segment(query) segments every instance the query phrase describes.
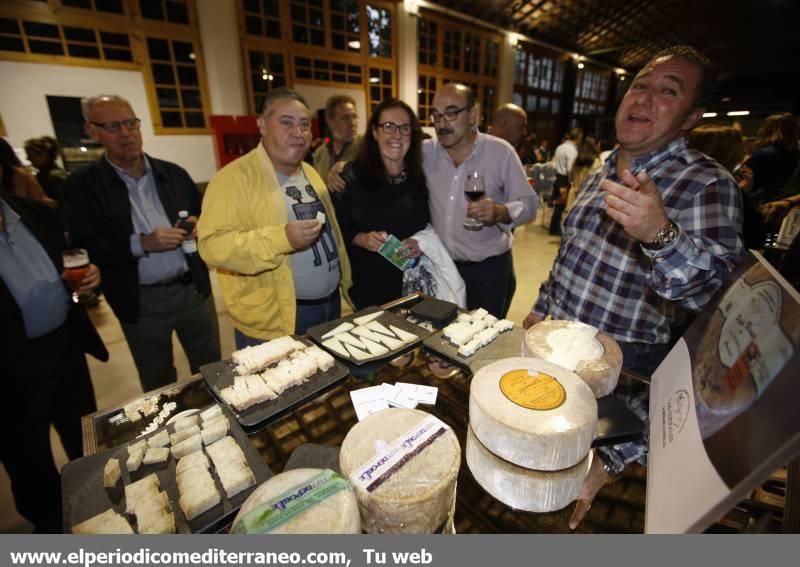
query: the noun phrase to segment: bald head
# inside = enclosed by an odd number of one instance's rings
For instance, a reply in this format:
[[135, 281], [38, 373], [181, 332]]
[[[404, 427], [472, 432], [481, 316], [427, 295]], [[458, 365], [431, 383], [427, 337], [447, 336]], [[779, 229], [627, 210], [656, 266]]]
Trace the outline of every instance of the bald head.
[[512, 146], [517, 147], [527, 133], [527, 115], [525, 111], [517, 105], [510, 103], [502, 105], [495, 111], [491, 128], [490, 133], [509, 142]]

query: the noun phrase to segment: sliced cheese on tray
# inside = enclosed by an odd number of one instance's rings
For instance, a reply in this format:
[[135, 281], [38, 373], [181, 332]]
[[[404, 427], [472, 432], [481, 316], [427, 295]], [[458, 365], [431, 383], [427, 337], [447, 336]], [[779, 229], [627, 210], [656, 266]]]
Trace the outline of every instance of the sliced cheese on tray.
[[112, 508], [110, 508], [104, 512], [72, 526], [72, 534], [104, 534], [108, 535], [119, 534], [133, 534], [134, 532], [126, 519]]
[[346, 344], [344, 345], [348, 352], [349, 356], [357, 360], [366, 360], [372, 357], [372, 355], [356, 347]]
[[393, 325], [390, 325], [390, 330], [401, 340], [405, 343], [410, 343], [417, 340], [419, 337], [414, 334], [397, 327]]
[[549, 472], [531, 470], [515, 465], [496, 456], [479, 441], [470, 427], [468, 428], [465, 452], [467, 464], [475, 479], [488, 493], [510, 507], [521, 510], [540, 513], [556, 511], [562, 509], [577, 498], [591, 463], [591, 452], [575, 466], [562, 470]]
[[344, 357], [348, 357], [349, 355], [343, 344], [339, 340], [335, 338], [331, 338], [322, 342], [322, 345], [328, 349]]
[[386, 327], [378, 321], [373, 321], [366, 324], [367, 328], [379, 333], [390, 336], [394, 336], [394, 334]]
[[376, 333], [364, 326], [360, 326], [353, 329], [351, 333], [359, 337], [363, 337], [374, 341], [379, 342], [381, 337], [380, 333]]
[[342, 333], [338, 333], [336, 337], [340, 342], [361, 348], [365, 348], [364, 343], [359, 339], [348, 332], [344, 332]]
[[366, 315], [354, 318], [353, 321], [357, 326], [365, 325], [381, 316], [385, 311], [381, 310]]
[[398, 350], [402, 348], [406, 344], [401, 340], [387, 336], [382, 335], [377, 339], [391, 350]]
[[353, 324], [349, 322], [346, 322], [339, 325], [333, 329], [322, 335], [322, 339], [324, 340], [333, 336], [350, 330], [354, 328]]
[[[436, 418], [422, 411], [402, 408], [390, 408], [369, 415], [351, 429], [342, 443], [340, 454], [340, 468], [353, 484], [361, 512], [362, 528], [369, 533], [432, 533], [445, 522], [454, 509], [456, 480], [461, 460], [461, 450], [456, 436], [448, 426]], [[386, 452], [376, 455], [376, 443], [390, 446]]]
[[536, 324], [527, 331], [523, 343], [523, 355], [538, 357], [571, 370], [587, 383], [597, 398], [610, 394], [616, 387], [622, 366], [622, 353], [620, 347], [612, 337], [592, 326], [577, 322], [558, 320], [547, 320]]
[[[244, 502], [233, 523], [232, 533], [309, 534], [361, 534], [361, 525], [358, 504], [352, 489], [346, 479], [328, 469], [300, 468], [280, 473], [259, 486]], [[279, 510], [275, 513], [265, 514], [265, 510]]]
[[597, 428], [597, 403], [591, 390], [580, 378], [570, 371], [541, 359], [520, 357], [497, 361], [478, 370], [471, 381], [469, 403], [469, 422], [476, 436], [490, 451], [506, 460], [523, 467], [543, 471], [561, 470], [577, 465], [588, 453]]
[[363, 338], [363, 342], [369, 352], [373, 356], [380, 356], [388, 353], [389, 349], [382, 345], [367, 338]]

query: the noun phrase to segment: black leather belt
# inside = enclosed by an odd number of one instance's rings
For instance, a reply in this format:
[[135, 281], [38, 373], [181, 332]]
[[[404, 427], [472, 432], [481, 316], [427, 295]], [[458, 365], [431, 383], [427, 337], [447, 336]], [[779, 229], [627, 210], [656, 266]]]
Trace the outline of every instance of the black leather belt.
[[149, 284], [140, 284], [140, 287], [149, 288], [169, 287], [176, 285], [189, 285], [192, 281], [191, 273], [188, 271], [172, 278]]
[[339, 293], [338, 289], [337, 289], [328, 296], [316, 299], [304, 299], [296, 298], [296, 304], [305, 306], [322, 305], [330, 303], [337, 297]]

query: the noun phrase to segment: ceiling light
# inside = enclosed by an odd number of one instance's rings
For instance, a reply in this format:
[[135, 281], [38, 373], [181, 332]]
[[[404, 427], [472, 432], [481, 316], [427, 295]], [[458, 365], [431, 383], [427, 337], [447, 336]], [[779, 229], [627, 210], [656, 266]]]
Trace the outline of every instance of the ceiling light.
[[375, 83], [379, 83], [380, 81], [381, 80], [377, 77], [370, 77], [369, 80], [369, 82], [374, 84]]
[[712, 118], [717, 117], [718, 114], [715, 112], [705, 112], [707, 113], [703, 113], [702, 117], [705, 118]]
[[742, 111], [731, 111], [726, 113], [727, 116], [746, 116], [750, 114], [750, 112], [746, 110]]
[[190, 52], [188, 56], [191, 60], [195, 60], [196, 58], [194, 52]]
[[720, 99], [722, 100], [720, 101], [725, 102], [729, 102], [731, 101], [731, 97], [724, 97]]
[[82, 146], [80, 148], [81, 153], [82, 152], [86, 152], [89, 150], [86, 147]]
[[417, 92], [418, 94], [422, 94], [423, 93], [423, 89], [418, 89]]
[[579, 69], [583, 69], [585, 67], [584, 63], [580, 62], [580, 64], [579, 62], [577, 66], [578, 68]]
[[624, 75], [620, 75], [619, 78], [620, 81], [622, 82], [626, 80], [626, 76]]
[[360, 50], [361, 45], [359, 40], [352, 40], [347, 43], [349, 48], [356, 50]]

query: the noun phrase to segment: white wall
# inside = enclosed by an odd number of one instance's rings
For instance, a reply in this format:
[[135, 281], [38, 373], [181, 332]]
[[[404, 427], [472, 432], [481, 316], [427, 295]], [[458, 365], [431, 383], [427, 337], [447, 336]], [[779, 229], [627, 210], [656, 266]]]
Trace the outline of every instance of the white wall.
[[398, 54], [397, 58], [398, 64], [398, 97], [405, 102], [417, 113], [418, 109], [418, 15], [412, 15], [408, 10], [408, 0], [406, 2], [398, 4]]
[[294, 89], [305, 98], [311, 111], [315, 115], [318, 110], [325, 108], [325, 103], [330, 96], [344, 94], [351, 96], [356, 102], [356, 108], [359, 118], [359, 133], [364, 133], [366, 123], [369, 119], [369, 114], [367, 110], [366, 99], [363, 88], [359, 85], [355, 88], [347, 88], [343, 86], [325, 87], [294, 82]]
[[0, 108], [10, 144], [21, 147], [27, 139], [44, 135], [55, 135], [46, 100], [47, 95], [82, 97], [102, 94], [119, 94], [130, 101], [138, 117], [142, 118], [142, 134], [145, 151], [153, 156], [177, 163], [186, 169], [196, 182], [208, 182], [216, 170], [216, 160], [211, 136], [154, 135], [143, 77], [140, 72], [62, 65], [54, 65], [0, 61]]
[[247, 114], [246, 93], [238, 33], [238, 26], [235, 3], [216, 0], [198, 0], [197, 6], [204, 59], [212, 114], [233, 115]]

